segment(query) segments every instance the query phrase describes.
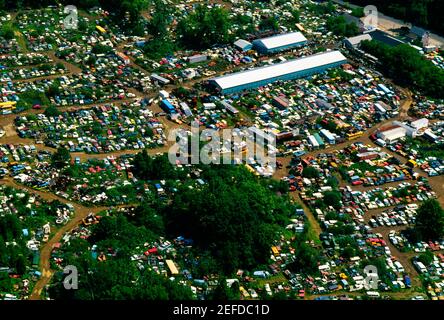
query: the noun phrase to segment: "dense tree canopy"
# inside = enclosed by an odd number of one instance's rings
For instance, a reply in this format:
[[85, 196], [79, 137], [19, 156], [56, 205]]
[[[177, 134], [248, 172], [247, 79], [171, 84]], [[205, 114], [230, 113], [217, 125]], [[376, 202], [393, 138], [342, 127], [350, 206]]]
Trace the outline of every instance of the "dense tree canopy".
[[419, 208], [417, 212], [415, 230], [419, 239], [424, 240], [438, 240], [444, 237], [444, 210], [441, 206], [438, 201], [434, 199], [431, 199], [424, 202]]
[[311, 179], [320, 177], [319, 176], [319, 171], [315, 168], [311, 166], [310, 166], [303, 168], [302, 175], [303, 177]]
[[239, 300], [240, 298], [239, 286], [237, 282], [233, 283], [231, 287], [228, 287], [225, 277], [221, 277], [218, 281], [218, 285], [212, 293], [212, 295], [211, 299], [214, 300], [220, 301], [235, 300]]
[[45, 116], [50, 117], [56, 117], [60, 115], [61, 113], [57, 107], [53, 106], [49, 106], [49, 107], [45, 109]]
[[374, 5], [382, 12], [415, 24], [435, 30], [441, 34], [444, 34], [444, 21], [442, 14], [444, 11], [444, 2], [441, 0], [393, 0], [389, 1], [385, 0], [351, 0], [352, 3], [364, 6], [367, 5]]
[[209, 9], [206, 6], [198, 5], [195, 10], [179, 21], [176, 32], [180, 43], [185, 47], [193, 49], [206, 48], [216, 44], [222, 44], [226, 43], [230, 40], [229, 31], [231, 24], [227, 9], [216, 7]]
[[306, 243], [302, 241], [297, 241], [295, 245], [295, 257], [294, 262], [289, 264], [288, 268], [294, 272], [303, 272], [312, 274], [318, 272], [318, 267], [320, 260], [320, 251], [310, 246]]
[[192, 294], [189, 288], [173, 282], [168, 279], [149, 270], [139, 271], [134, 264], [130, 263], [124, 259], [113, 259], [103, 262], [95, 261], [84, 255], [72, 262], [78, 269], [79, 281], [77, 290], [67, 290], [63, 288], [62, 281], [56, 281], [54, 286], [50, 288], [50, 295], [58, 299], [95, 300], [188, 300], [192, 299]]
[[343, 16], [335, 16], [337, 17], [332, 17], [328, 18], [327, 23], [326, 25], [328, 30], [339, 36], [350, 37], [359, 34], [359, 29], [357, 25], [353, 22], [349, 23], [348, 24]]
[[126, 217], [122, 215], [116, 215], [118, 216], [107, 217], [103, 217], [100, 223], [94, 226], [93, 230], [93, 234], [91, 237], [91, 242], [97, 244], [99, 247], [106, 248], [110, 247], [124, 255], [128, 254], [130, 248], [144, 243], [147, 241], [151, 241], [156, 238], [157, 234], [148, 228], [143, 226], [138, 226], [128, 221]]
[[186, 188], [174, 196], [171, 203], [166, 209], [167, 230], [173, 235], [182, 234], [193, 239], [201, 249], [209, 250], [227, 274], [238, 268], [247, 268], [266, 262], [269, 254], [270, 246], [279, 229], [279, 225], [283, 225], [291, 213], [291, 207], [285, 198], [278, 196], [243, 167], [237, 166], [221, 166], [216, 168], [206, 167], [203, 173], [203, 179], [208, 183], [200, 189], [192, 189]]
[[[16, 273], [21, 275], [26, 272], [26, 268], [29, 263], [29, 259], [27, 258], [30, 252], [26, 247], [22, 232], [23, 224], [17, 216], [13, 214], [8, 214], [0, 217], [0, 266], [9, 266], [13, 268]], [[0, 288], [2, 285], [3, 280], [0, 279]], [[15, 242], [15, 246], [11, 244]], [[7, 242], [10, 245], [6, 245]], [[4, 282], [3, 285], [7, 285]]]
[[119, 25], [126, 21], [128, 22], [129, 26], [133, 27], [140, 23], [140, 18], [142, 10], [147, 8], [148, 4], [148, 0], [123, 0], [125, 1], [117, 0], [99, 0], [100, 6], [105, 10], [109, 11], [115, 19], [115, 20]]
[[[79, 278], [78, 290], [64, 290], [61, 279], [62, 274], [57, 275], [58, 278], [50, 289], [50, 296], [59, 299], [106, 300], [177, 300], [192, 299], [192, 294], [189, 288], [178, 284], [146, 268], [142, 270], [138, 269], [134, 262], [130, 260], [130, 256], [134, 249], [148, 241], [152, 241], [157, 238], [156, 233], [147, 226], [136, 225], [124, 216], [120, 215], [102, 217], [99, 224], [93, 226], [91, 236], [86, 240], [78, 238], [70, 241], [64, 248], [64, 258], [67, 265], [77, 266]], [[113, 255], [108, 255], [106, 261], [99, 261], [93, 258], [90, 251], [93, 244], [97, 245], [97, 252], [108, 252], [112, 249]]]
[[323, 199], [326, 205], [328, 206], [332, 206], [337, 209], [339, 209], [341, 206], [341, 196], [340, 192], [336, 191], [327, 191], [324, 193], [324, 197]]
[[164, 57], [168, 55], [171, 55], [176, 51], [177, 47], [175, 43], [166, 37], [162, 38], [156, 37], [144, 43], [143, 49], [148, 58], [154, 59], [158, 59]]
[[268, 16], [270, 17], [266, 17], [260, 21], [259, 25], [259, 29], [262, 30], [269, 30], [278, 31], [279, 29], [279, 24], [277, 19], [273, 16]]
[[52, 159], [51, 160], [53, 165], [58, 168], [62, 168], [68, 164], [71, 159], [70, 151], [63, 147], [59, 147], [56, 152], [52, 155]]
[[134, 173], [138, 178], [148, 180], [173, 179], [177, 178], [177, 173], [174, 168], [169, 161], [167, 154], [155, 157], [151, 157], [145, 150], [136, 155], [133, 162], [134, 168]]
[[133, 31], [140, 23], [141, 11], [147, 8], [151, 0], [123, 0], [125, 1], [117, 0], [64, 0], [60, 1], [52, 0], [41, 0], [37, 1], [29, 0], [19, 0], [15, 1], [5, 0], [0, 2], [0, 10], [9, 10], [9, 11], [28, 8], [43, 8], [52, 5], [56, 5], [60, 4], [65, 5], [74, 5], [79, 8], [89, 9], [96, 6], [100, 6], [105, 10], [109, 11], [116, 22], [121, 25], [125, 24]]
[[362, 49], [379, 58], [383, 68], [387, 73], [391, 77], [401, 85], [412, 85], [425, 94], [433, 97], [444, 98], [444, 70], [437, 67], [430, 61], [426, 59], [415, 49], [408, 45], [399, 45], [394, 47], [390, 47], [378, 41], [373, 40], [371, 41], [364, 41], [361, 43]]
[[168, 31], [168, 23], [170, 22], [171, 8], [164, 4], [162, 0], [154, 0], [154, 12], [148, 24], [148, 28], [151, 34], [154, 38], [158, 39], [166, 36]]
[[429, 266], [433, 261], [434, 257], [434, 255], [431, 251], [427, 251], [423, 253], [421, 253], [418, 257], [418, 261], [422, 262], [425, 266]]

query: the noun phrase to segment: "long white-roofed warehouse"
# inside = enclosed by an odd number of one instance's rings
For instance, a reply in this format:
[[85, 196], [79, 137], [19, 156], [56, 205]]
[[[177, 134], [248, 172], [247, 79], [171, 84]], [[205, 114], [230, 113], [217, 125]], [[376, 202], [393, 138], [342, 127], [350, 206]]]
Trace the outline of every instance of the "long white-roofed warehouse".
[[327, 69], [337, 67], [347, 62], [346, 58], [340, 51], [330, 51], [268, 66], [256, 68], [250, 70], [234, 73], [211, 79], [209, 81], [220, 93], [227, 94], [238, 92], [245, 90], [256, 88], [278, 81], [286, 81], [306, 77], [314, 74], [323, 72]]
[[299, 32], [290, 32], [292, 33], [281, 34], [261, 39], [257, 39], [253, 41], [253, 47], [260, 53], [266, 54], [291, 49], [298, 47], [303, 46], [307, 43], [307, 40], [303, 34]]

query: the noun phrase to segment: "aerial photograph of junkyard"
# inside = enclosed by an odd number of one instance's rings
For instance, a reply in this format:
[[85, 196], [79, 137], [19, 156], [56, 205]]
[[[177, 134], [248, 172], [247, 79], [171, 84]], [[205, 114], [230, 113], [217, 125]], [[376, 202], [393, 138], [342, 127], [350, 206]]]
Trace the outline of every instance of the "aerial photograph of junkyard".
[[[296, 0], [27, 0], [17, 1], [3, 0], [0, 9], [0, 300], [98, 300], [235, 301], [245, 303], [281, 300], [444, 300], [444, 2], [439, 0], [352, 0], [346, 1]], [[170, 314], [205, 316], [206, 310], [179, 305]]]

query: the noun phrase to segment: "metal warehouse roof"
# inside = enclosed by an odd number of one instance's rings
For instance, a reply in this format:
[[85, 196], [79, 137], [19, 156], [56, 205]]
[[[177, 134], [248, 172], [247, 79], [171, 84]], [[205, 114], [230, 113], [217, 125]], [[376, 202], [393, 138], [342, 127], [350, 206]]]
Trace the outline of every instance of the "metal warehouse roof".
[[285, 62], [263, 67], [231, 74], [211, 79], [213, 81], [222, 89], [234, 87], [281, 76], [309, 69], [323, 66], [329, 64], [346, 60], [346, 57], [340, 51], [329, 51], [326, 52]]
[[271, 49], [289, 45], [296, 43], [302, 42], [307, 40], [303, 34], [299, 32], [291, 32], [293, 33], [288, 33], [269, 37], [261, 39], [255, 40], [255, 42], [261, 42], [267, 49]]
[[346, 41], [347, 41], [352, 45], [356, 45], [360, 43], [360, 42], [364, 40], [368, 40], [371, 41], [372, 39], [372, 37], [368, 34], [364, 34], [353, 37], [347, 38]]
[[234, 46], [235, 45], [242, 48], [248, 46], [252, 45], [251, 44], [251, 43], [243, 39], [238, 39], [238, 40], [234, 42]]

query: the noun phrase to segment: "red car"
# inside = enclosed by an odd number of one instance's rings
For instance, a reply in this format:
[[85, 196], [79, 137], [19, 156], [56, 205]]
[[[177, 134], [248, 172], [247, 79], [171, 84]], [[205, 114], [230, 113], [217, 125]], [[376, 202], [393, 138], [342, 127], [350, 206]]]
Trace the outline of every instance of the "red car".
[[37, 104], [35, 104], [35, 106], [34, 104], [32, 108], [35, 109], [41, 109], [41, 105]]

